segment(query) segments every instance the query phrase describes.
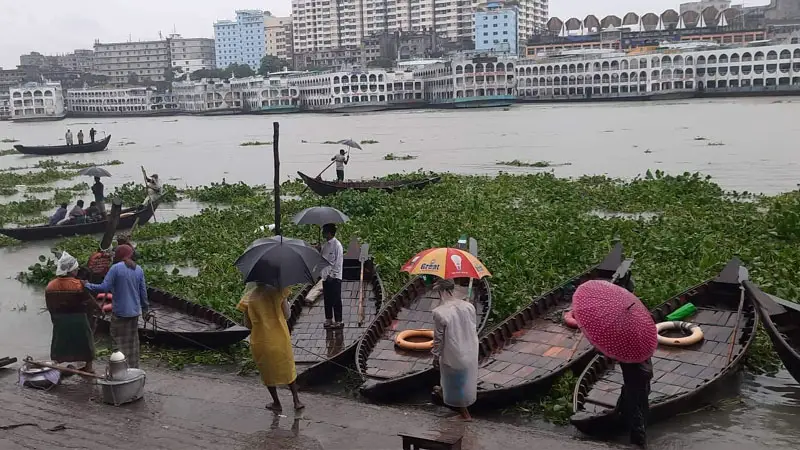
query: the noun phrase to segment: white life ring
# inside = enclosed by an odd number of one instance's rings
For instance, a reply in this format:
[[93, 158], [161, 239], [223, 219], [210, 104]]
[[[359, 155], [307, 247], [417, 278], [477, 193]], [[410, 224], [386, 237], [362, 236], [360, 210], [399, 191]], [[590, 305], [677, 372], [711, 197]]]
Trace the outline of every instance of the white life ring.
[[[657, 324], [656, 327], [658, 335], [658, 343], [662, 345], [685, 347], [695, 344], [703, 340], [704, 336], [703, 332], [699, 325], [687, 322], [677, 321], [671, 321], [669, 322], [662, 322]], [[680, 338], [675, 338], [663, 336], [660, 333], [668, 330], [679, 330], [688, 336]]]

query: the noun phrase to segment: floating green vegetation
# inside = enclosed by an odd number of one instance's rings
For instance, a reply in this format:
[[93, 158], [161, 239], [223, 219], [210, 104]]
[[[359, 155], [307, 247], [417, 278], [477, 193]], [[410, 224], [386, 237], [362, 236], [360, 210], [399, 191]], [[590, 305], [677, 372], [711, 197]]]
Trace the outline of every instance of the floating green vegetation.
[[723, 146], [726, 145], [722, 142], [709, 142], [708, 141], [707, 146]]
[[556, 381], [548, 394], [539, 399], [531, 400], [525, 400], [510, 408], [503, 411], [504, 414], [515, 413], [530, 416], [539, 416], [550, 422], [560, 425], [567, 425], [572, 414], [572, 404], [574, 388], [577, 382], [577, 377], [571, 372], [567, 372]]
[[326, 141], [321, 142], [321, 144], [333, 145], [340, 144], [338, 141], [330, 141], [326, 140]]
[[502, 161], [495, 163], [498, 165], [517, 167], [524, 167], [543, 168], [552, 167], [567, 166], [572, 164], [570, 163], [555, 164], [548, 161], [543, 161], [529, 162], [521, 161], [516, 159], [512, 161]]
[[44, 185], [46, 186], [28, 186], [26, 189], [26, 194], [32, 194], [48, 192], [56, 190], [54, 189], [56, 188], [52, 186], [48, 186]]
[[55, 169], [47, 169], [42, 171], [31, 171], [26, 173], [8, 172], [4, 172], [0, 171], [0, 186], [35, 185], [40, 185], [66, 179], [70, 179], [77, 176], [77, 171], [67, 171]]
[[417, 158], [417, 156], [409, 155], [408, 154], [404, 155], [396, 155], [393, 153], [388, 153], [390, 154], [386, 154], [383, 158], [385, 160], [393, 161], [398, 160], [412, 160]]
[[31, 169], [49, 169], [72, 170], [78, 170], [91, 167], [110, 166], [120, 165], [124, 163], [118, 160], [114, 160], [100, 163], [90, 163], [72, 162], [60, 161], [53, 159], [41, 160], [36, 164], [27, 166], [11, 167], [0, 169], [3, 172], [7, 172]]
[[370, 139], [365, 139], [367, 140], [361, 140], [360, 143], [362, 145], [375, 144], [379, 143], [379, 141]]
[[262, 197], [266, 192], [265, 186], [251, 186], [241, 182], [234, 184], [229, 184], [223, 181], [222, 183], [213, 183], [209, 186], [203, 186], [181, 190], [180, 193], [192, 200], [206, 203], [223, 204], [243, 203], [249, 200], [265, 201]]
[[19, 192], [15, 187], [0, 186], [0, 196], [10, 196], [19, 193]]
[[5, 156], [9, 155], [18, 154], [19, 152], [15, 149], [7, 149], [3, 150], [0, 150], [0, 156]]
[[5, 139], [0, 139], [0, 143], [14, 143], [18, 142], [18, 140], [10, 138], [3, 138]]
[[[145, 187], [142, 183], [128, 182], [116, 188], [111, 194], [106, 197], [111, 198], [119, 198], [123, 205], [134, 205], [141, 204], [146, 197], [147, 193]], [[171, 185], [166, 184], [162, 186], [161, 203], [171, 203], [179, 200], [177, 189]]]
[[700, 136], [698, 136], [693, 139], [696, 141], [704, 141], [708, 140], [708, 138]]
[[52, 209], [55, 210], [56, 206], [61, 202], [69, 200], [70, 195], [65, 200], [63, 195], [57, 192], [52, 199], [40, 199], [28, 197], [23, 200], [0, 204], [0, 226], [13, 223], [19, 223], [32, 215], [38, 215], [45, 211]]
[[270, 145], [273, 143], [270, 141], [266, 142], [260, 141], [246, 141], [248, 142], [243, 142], [239, 145], [242, 146], [259, 146]]

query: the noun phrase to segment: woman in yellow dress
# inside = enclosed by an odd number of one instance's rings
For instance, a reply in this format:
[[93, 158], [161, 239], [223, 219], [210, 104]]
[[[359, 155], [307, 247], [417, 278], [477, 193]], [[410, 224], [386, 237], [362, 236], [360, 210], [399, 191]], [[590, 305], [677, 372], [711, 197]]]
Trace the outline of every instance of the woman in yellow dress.
[[250, 283], [236, 309], [244, 312], [245, 324], [251, 330], [250, 345], [253, 358], [261, 375], [262, 380], [271, 395], [273, 403], [266, 405], [267, 409], [278, 412], [283, 409], [277, 394], [277, 385], [288, 385], [291, 391], [295, 409], [299, 410], [305, 407], [299, 400], [296, 383], [296, 371], [288, 326], [286, 321], [290, 314], [290, 310], [287, 300], [289, 289], [280, 290], [268, 285], [259, 283]]

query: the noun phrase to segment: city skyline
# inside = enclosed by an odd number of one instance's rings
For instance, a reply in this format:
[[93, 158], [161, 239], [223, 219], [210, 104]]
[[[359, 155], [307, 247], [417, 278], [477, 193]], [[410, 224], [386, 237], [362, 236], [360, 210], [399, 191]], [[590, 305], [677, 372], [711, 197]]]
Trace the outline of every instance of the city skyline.
[[[201, 6], [188, 0], [173, 0], [169, 2], [150, 0], [140, 0], [136, 2], [112, 3], [98, 0], [82, 0], [69, 3], [55, 0], [40, 0], [34, 5], [9, 3], [4, 5], [4, 14], [0, 15], [0, 29], [4, 29], [4, 35], [18, 38], [4, 41], [0, 48], [0, 67], [7, 69], [16, 67], [19, 63], [19, 55], [35, 51], [45, 54], [62, 54], [78, 49], [91, 49], [96, 38], [102, 42], [116, 42], [156, 40], [160, 31], [165, 38], [174, 31], [185, 37], [213, 37], [213, 24], [216, 20], [230, 18], [236, 9], [256, 9], [267, 10], [278, 16], [290, 15], [291, 0], [238, 0], [224, 4], [205, 3]], [[549, 15], [565, 18], [573, 16], [583, 17], [588, 14], [603, 16], [609, 14], [621, 15], [629, 11], [640, 13], [679, 7], [681, 1], [665, 0], [653, 0], [644, 5], [639, 0], [615, 0], [606, 5], [598, 5], [596, 1], [584, 0], [552, 0], [549, 6]], [[768, 0], [745, 1], [746, 6], [768, 4]]]

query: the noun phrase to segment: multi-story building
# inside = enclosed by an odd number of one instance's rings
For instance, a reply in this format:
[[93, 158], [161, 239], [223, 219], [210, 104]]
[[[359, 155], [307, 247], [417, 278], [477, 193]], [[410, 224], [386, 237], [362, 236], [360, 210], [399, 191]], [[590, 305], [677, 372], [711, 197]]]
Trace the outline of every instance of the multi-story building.
[[4, 90], [8, 90], [9, 87], [15, 86], [23, 82], [25, 75], [25, 71], [18, 68], [16, 69], [7, 69], [5, 70], [0, 67], [0, 91]]
[[63, 119], [66, 114], [64, 103], [63, 91], [60, 83], [48, 82], [40, 83], [27, 83], [18, 87], [10, 88], [11, 106], [10, 111], [12, 121], [34, 121], [57, 120]]
[[94, 51], [89, 49], [77, 49], [72, 53], [57, 56], [58, 65], [68, 70], [83, 73], [87, 73], [92, 72], [94, 60]]
[[112, 117], [135, 116], [170, 115], [178, 111], [177, 105], [172, 101], [170, 96], [157, 93], [154, 89], [147, 87], [134, 87], [130, 88], [99, 88], [69, 89], [66, 94], [66, 110], [68, 115], [78, 117]]
[[437, 61], [418, 66], [414, 71], [414, 76], [423, 81], [425, 99], [433, 106], [449, 108], [466, 108], [500, 106], [508, 106], [516, 101], [516, 57], [502, 56], [498, 55], [461, 53], [446, 61]]
[[236, 15], [236, 20], [219, 20], [214, 25], [214, 29], [216, 48], [216, 68], [225, 68], [232, 64], [247, 64], [254, 70], [258, 70], [260, 63], [266, 52], [264, 12], [259, 10], [237, 10]]
[[172, 94], [181, 112], [198, 115], [223, 115], [234, 114], [242, 112], [242, 104], [234, 105], [233, 94], [229, 80], [211, 79], [203, 79], [194, 81], [172, 82]]
[[500, 2], [492, 2], [477, 6], [475, 13], [475, 26], [474, 39], [476, 51], [488, 51], [500, 53], [518, 53], [518, 17], [516, 6], [507, 6]]
[[265, 50], [267, 55], [271, 55], [286, 60], [292, 60], [292, 17], [280, 17], [272, 16], [270, 12], [266, 11], [264, 13]]
[[336, 48], [325, 50], [309, 51], [301, 53], [295, 53], [294, 58], [294, 69], [301, 70], [328, 68], [340, 69], [343, 67], [351, 67], [355, 65], [361, 65], [363, 60], [361, 48]]
[[214, 39], [204, 38], [184, 38], [176, 34], [172, 34], [169, 40], [170, 46], [171, 66], [173, 69], [180, 68], [183, 74], [190, 74], [195, 71], [205, 69], [212, 69], [216, 66], [215, 45]]
[[142, 82], [150, 81], [155, 82], [165, 81], [165, 76], [171, 66], [170, 49], [170, 44], [169, 40], [128, 42], [120, 43], [105, 43], [95, 42], [94, 49], [94, 63], [93, 74], [105, 76], [110, 84], [120, 86], [135, 80]]
[[0, 120], [6, 120], [10, 119], [11, 114], [10, 99], [10, 94], [8, 91], [4, 91], [0, 90]]

